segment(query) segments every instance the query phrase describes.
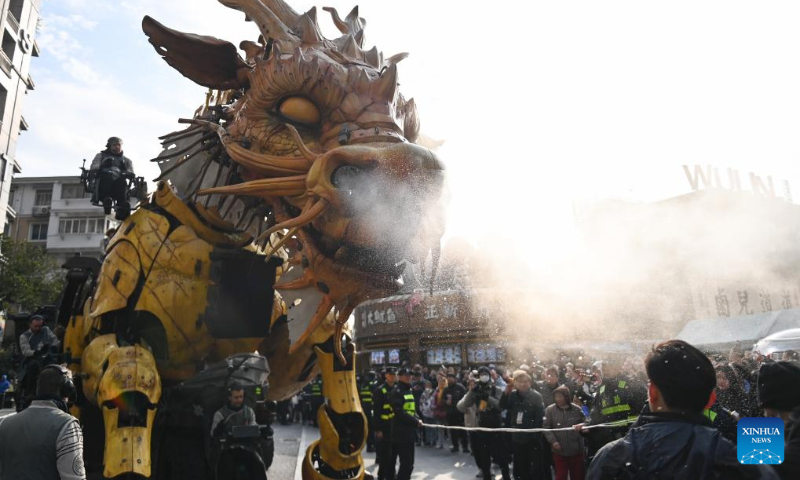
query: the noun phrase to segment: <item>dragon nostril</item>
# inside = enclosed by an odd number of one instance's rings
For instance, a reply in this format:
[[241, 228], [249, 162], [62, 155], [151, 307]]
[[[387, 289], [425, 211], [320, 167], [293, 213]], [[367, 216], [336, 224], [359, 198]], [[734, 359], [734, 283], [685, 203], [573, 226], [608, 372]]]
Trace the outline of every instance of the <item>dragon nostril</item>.
[[363, 181], [363, 177], [367, 172], [357, 167], [350, 165], [342, 165], [334, 170], [331, 176], [331, 181], [334, 186], [350, 195], [354, 192]]

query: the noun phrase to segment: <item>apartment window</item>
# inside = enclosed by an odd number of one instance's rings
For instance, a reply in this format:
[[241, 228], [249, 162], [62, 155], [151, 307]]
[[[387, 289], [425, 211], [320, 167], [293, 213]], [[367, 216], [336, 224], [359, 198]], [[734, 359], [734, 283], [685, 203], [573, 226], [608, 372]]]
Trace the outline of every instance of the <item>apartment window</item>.
[[11, 189], [9, 193], [8, 205], [12, 206], [13, 209], [13, 205], [15, 197], [16, 189]]
[[88, 194], [84, 189], [83, 185], [63, 185], [61, 192], [61, 199], [76, 199], [87, 198]]
[[52, 196], [52, 190], [37, 190], [35, 200], [35, 206], [48, 206], [51, 204]]
[[69, 218], [61, 219], [59, 225], [59, 234], [89, 234], [104, 233], [107, 224], [107, 220], [104, 216], [97, 218]]
[[10, 0], [9, 11], [15, 18], [19, 22], [22, 17], [22, 13], [25, 1], [26, 0]]
[[2, 48], [3, 52], [10, 61], [13, 62], [16, 45], [16, 40], [11, 35], [8, 31], [4, 31], [2, 43]]
[[30, 224], [30, 230], [29, 241], [46, 241], [47, 237], [48, 224]]

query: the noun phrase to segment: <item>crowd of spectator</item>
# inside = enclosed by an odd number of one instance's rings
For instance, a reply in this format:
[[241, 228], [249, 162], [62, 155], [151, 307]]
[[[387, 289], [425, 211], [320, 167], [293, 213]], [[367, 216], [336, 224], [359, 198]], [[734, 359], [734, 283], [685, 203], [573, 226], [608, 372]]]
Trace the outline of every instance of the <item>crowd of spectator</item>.
[[[800, 370], [797, 352], [783, 352], [777, 359], [745, 351], [738, 345], [725, 354], [704, 354], [683, 343], [654, 348], [645, 359], [631, 355], [608, 354], [599, 360], [573, 360], [565, 356], [549, 361], [524, 362], [509, 369], [494, 365], [469, 367], [454, 366], [431, 369], [421, 365], [404, 365], [405, 393], [413, 395], [416, 418], [431, 426], [419, 427], [413, 439], [416, 446], [472, 454], [478, 467], [477, 477], [487, 479], [499, 473], [505, 479], [530, 479], [639, 478], [623, 476], [625, 464], [618, 461], [630, 454], [631, 442], [642, 441], [642, 431], [656, 436], [666, 431], [675, 436], [681, 425], [712, 426], [713, 430], [691, 431], [696, 441], [673, 446], [676, 450], [701, 449], [718, 434], [735, 450], [737, 421], [743, 417], [776, 416], [786, 420], [786, 460], [778, 468], [779, 478], [800, 478]], [[392, 408], [387, 402], [397, 382], [394, 369], [390, 375], [368, 371], [358, 377], [362, 403], [371, 425], [366, 451], [381, 454], [375, 431], [391, 436]], [[282, 422], [303, 421], [313, 425], [316, 410], [323, 400], [318, 378], [301, 394], [279, 406]], [[734, 478], [774, 478], [762, 471], [741, 471], [714, 452], [703, 452], [710, 464]], [[485, 432], [431, 427], [435, 425], [458, 427], [548, 429], [542, 433]], [[706, 383], [693, 389], [678, 385], [690, 380], [668, 376], [683, 369], [694, 369], [693, 379], [705, 378]], [[702, 407], [675, 408], [675, 394], [669, 391], [679, 391], [679, 398], [705, 397]], [[670, 362], [674, 364], [665, 372], [660, 372], [653, 362]], [[587, 429], [592, 425], [614, 423], [612, 428]], [[645, 469], [653, 466], [652, 459], [638, 459]], [[660, 411], [653, 412], [654, 397]], [[671, 472], [662, 465], [662, 473]], [[387, 474], [379, 478], [396, 478]], [[694, 417], [695, 409], [702, 420]], [[687, 366], [680, 363], [691, 360]]]
[[[477, 477], [494, 479], [493, 470], [506, 479], [551, 479], [617, 478], [587, 474], [587, 468], [598, 453], [607, 445], [622, 442], [631, 428], [664, 420], [659, 416], [665, 412], [650, 412], [651, 379], [641, 357], [614, 354], [597, 361], [576, 364], [564, 356], [555, 361], [523, 363], [511, 371], [498, 366], [430, 368], [420, 365], [409, 366], [411, 391], [415, 398], [417, 415], [425, 424], [455, 427], [513, 428], [524, 429], [538, 428], [553, 429], [542, 434], [474, 431], [420, 427], [416, 439], [416, 446], [471, 453], [478, 467]], [[698, 353], [696, 362], [708, 361], [712, 390], [699, 414], [734, 446], [736, 441], [736, 421], [742, 417], [764, 416], [764, 404], [759, 402], [758, 376], [761, 365], [775, 361], [760, 355], [747, 355], [737, 346], [724, 356]], [[360, 381], [374, 388], [382, 384], [381, 377], [373, 372], [364, 374]], [[614, 423], [613, 428], [585, 428], [593, 425]], [[374, 402], [373, 419], [382, 407]], [[784, 413], [795, 410], [782, 405]], [[792, 358], [793, 352], [788, 352], [785, 358]], [[660, 408], [668, 409], [666, 402]]]

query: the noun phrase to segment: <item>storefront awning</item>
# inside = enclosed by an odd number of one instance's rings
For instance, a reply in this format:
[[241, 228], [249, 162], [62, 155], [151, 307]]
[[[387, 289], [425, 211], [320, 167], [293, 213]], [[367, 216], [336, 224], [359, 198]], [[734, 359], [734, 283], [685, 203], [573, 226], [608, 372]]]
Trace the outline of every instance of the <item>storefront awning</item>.
[[740, 342], [744, 348], [748, 349], [761, 339], [773, 333], [783, 330], [800, 327], [800, 308], [751, 315], [690, 321], [676, 337], [702, 349], [722, 351], [731, 347]]

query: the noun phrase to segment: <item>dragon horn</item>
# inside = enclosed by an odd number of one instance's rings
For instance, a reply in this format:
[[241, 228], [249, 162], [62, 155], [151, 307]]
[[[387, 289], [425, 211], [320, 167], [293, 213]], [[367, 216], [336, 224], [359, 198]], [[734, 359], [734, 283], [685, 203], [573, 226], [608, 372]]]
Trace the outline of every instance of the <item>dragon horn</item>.
[[283, 40], [297, 41], [297, 37], [292, 33], [289, 27], [277, 12], [280, 11], [287, 19], [291, 19], [291, 16], [285, 9], [294, 13], [294, 21], [288, 24], [293, 25], [299, 17], [291, 8], [280, 0], [267, 1], [271, 6], [269, 7], [260, 0], [219, 0], [219, 2], [227, 7], [244, 12], [247, 20], [253, 20], [258, 26], [264, 38], [273, 38]]

